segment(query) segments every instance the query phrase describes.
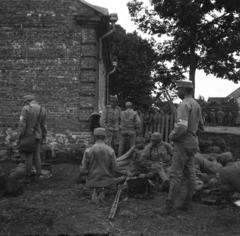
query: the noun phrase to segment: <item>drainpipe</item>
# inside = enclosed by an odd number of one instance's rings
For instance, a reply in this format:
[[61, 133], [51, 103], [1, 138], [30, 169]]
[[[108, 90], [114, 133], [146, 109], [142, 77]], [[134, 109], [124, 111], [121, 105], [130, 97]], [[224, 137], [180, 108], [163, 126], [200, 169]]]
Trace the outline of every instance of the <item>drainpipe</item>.
[[107, 82], [106, 91], [106, 102], [109, 101], [109, 75], [114, 73], [116, 70], [117, 66], [117, 62], [115, 61], [112, 62], [114, 69], [113, 70], [109, 72], [107, 76], [107, 79], [106, 84]]
[[102, 60], [102, 40], [111, 34], [116, 30], [115, 23], [117, 22], [118, 18], [117, 14], [116, 13], [112, 13], [111, 15], [110, 13], [110, 22], [112, 23], [113, 29], [108, 32], [104, 35], [100, 37], [99, 42], [99, 60]]
[[[117, 22], [118, 18], [118, 17], [117, 13], [113, 13], [109, 15], [109, 20], [111, 23], [113, 27], [111, 30], [104, 35], [99, 38], [99, 61], [103, 60], [102, 59], [102, 49], [103, 39], [107, 37], [111, 34], [116, 30], [115, 23]], [[99, 83], [98, 86], [98, 111], [100, 106], [99, 100], [100, 102], [99, 95], [100, 97], [99, 92]], [[108, 76], [109, 74], [106, 77], [106, 84], [107, 82], [106, 87], [107, 87], [106, 89], [108, 90]], [[101, 73], [100, 75], [101, 67], [99, 66], [99, 79], [100, 81]], [[108, 96], [108, 91], [107, 91], [106, 90], [105, 96]]]

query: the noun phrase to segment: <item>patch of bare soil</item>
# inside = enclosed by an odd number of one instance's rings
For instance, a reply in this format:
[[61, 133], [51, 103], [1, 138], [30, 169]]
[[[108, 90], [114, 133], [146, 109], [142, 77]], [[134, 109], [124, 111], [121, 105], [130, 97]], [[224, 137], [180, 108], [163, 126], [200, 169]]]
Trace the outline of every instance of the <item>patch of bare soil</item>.
[[[90, 201], [90, 197], [81, 195], [79, 190], [80, 188], [76, 181], [78, 174], [79, 166], [75, 164], [59, 164], [53, 166], [53, 175], [51, 179], [43, 179], [39, 185], [33, 184], [24, 187], [24, 191], [21, 196], [8, 198], [0, 195], [0, 235], [61, 235], [83, 235], [89, 233], [99, 235], [105, 234], [123, 236], [127, 235], [131, 236], [140, 235], [144, 236], [149, 235], [174, 235], [178, 236], [187, 235], [240, 235], [240, 223], [239, 210], [227, 207], [223, 208], [213, 205], [205, 205], [199, 202], [194, 203], [194, 211], [190, 213], [177, 212], [172, 215], [163, 217], [152, 213], [153, 209], [163, 206], [167, 194], [157, 191], [152, 200], [142, 199], [130, 199], [119, 207], [114, 221], [108, 221], [108, 215], [115, 196], [111, 196], [107, 197], [106, 202], [102, 202], [96, 205]], [[9, 163], [3, 163], [2, 166], [6, 173], [17, 164]]]

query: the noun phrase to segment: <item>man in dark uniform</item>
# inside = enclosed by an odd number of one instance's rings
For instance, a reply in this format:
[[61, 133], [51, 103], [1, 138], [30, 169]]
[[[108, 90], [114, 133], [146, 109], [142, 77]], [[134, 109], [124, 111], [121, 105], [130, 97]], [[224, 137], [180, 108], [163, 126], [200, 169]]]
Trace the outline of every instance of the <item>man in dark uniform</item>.
[[45, 141], [47, 133], [47, 126], [46, 122], [47, 114], [46, 110], [42, 107], [39, 106], [33, 95], [25, 95], [24, 98], [24, 107], [22, 108], [19, 125], [18, 134], [18, 142], [26, 136], [31, 135], [35, 132], [35, 137], [37, 145], [35, 152], [23, 152], [22, 155], [25, 160], [26, 164], [26, 171], [25, 178], [20, 181], [22, 183], [30, 183], [30, 177], [33, 159], [35, 159], [36, 175], [35, 181], [39, 183], [41, 171], [41, 159], [40, 154], [41, 144]]
[[162, 215], [171, 214], [174, 210], [174, 202], [176, 199], [180, 186], [181, 181], [183, 176], [185, 176], [187, 181], [187, 194], [184, 203], [177, 208], [180, 210], [192, 210], [192, 196], [194, 192], [195, 184], [194, 154], [196, 153], [198, 146], [198, 142], [197, 131], [204, 131], [203, 124], [201, 106], [193, 99], [192, 95], [193, 85], [191, 81], [177, 81], [177, 85], [178, 93], [179, 98], [183, 100], [179, 105], [177, 111], [177, 121], [174, 128], [170, 134], [169, 139], [174, 142], [173, 156], [170, 175], [170, 187], [168, 197], [166, 200], [165, 206], [163, 208], [154, 210], [154, 212]]

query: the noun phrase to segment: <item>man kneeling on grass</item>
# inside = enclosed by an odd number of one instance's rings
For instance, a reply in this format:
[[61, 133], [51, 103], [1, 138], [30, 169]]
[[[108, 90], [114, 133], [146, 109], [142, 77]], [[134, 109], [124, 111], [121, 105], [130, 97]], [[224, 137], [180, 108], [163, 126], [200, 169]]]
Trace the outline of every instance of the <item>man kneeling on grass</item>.
[[116, 184], [122, 181], [124, 178], [115, 178], [115, 174], [118, 170], [118, 166], [114, 150], [109, 146], [104, 143], [104, 140], [106, 136], [106, 131], [103, 127], [94, 129], [94, 134], [95, 144], [91, 147], [86, 149], [83, 157], [82, 166], [80, 166], [80, 175], [86, 175], [86, 183], [82, 190], [83, 191], [92, 193], [92, 201], [97, 203], [98, 199], [104, 200], [105, 196], [105, 190], [116, 190]]

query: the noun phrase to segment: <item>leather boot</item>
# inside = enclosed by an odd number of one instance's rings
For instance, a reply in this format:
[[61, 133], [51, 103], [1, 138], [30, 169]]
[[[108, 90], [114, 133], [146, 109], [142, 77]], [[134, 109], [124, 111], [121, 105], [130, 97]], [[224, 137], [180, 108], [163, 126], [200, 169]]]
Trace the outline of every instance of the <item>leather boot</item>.
[[20, 182], [18, 183], [27, 184], [31, 183], [30, 176], [31, 175], [25, 175], [26, 176], [22, 179], [18, 181]]
[[105, 200], [105, 190], [106, 189], [102, 188], [99, 193], [99, 197], [97, 197], [101, 200]]
[[163, 181], [160, 187], [160, 190], [163, 191], [168, 189], [170, 185], [170, 181], [167, 179], [168, 180]]
[[174, 208], [173, 207], [174, 203], [172, 199], [166, 199], [165, 204], [165, 206], [161, 208], [154, 209], [153, 212], [161, 215], [169, 215], [174, 212]]

